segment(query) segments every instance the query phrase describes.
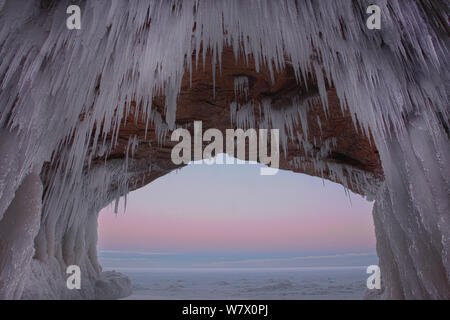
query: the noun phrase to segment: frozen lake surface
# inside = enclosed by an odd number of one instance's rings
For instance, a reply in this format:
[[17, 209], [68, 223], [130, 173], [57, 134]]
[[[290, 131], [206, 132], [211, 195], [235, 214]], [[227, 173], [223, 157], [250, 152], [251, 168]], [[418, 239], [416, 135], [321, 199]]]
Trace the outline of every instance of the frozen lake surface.
[[133, 295], [126, 299], [277, 299], [362, 299], [366, 288], [366, 267], [355, 267], [273, 268], [116, 268], [116, 270], [129, 276], [133, 284]]

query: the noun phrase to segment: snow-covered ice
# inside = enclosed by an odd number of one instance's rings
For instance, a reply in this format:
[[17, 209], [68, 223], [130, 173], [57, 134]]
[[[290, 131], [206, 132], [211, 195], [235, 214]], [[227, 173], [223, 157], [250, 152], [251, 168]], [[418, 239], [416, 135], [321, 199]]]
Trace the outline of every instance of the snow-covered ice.
[[[446, 3], [438, 1], [377, 0], [383, 19], [382, 30], [367, 30], [365, 22], [366, 9], [373, 1], [250, 0], [208, 1], [186, 0], [182, 1], [83, 1], [82, 30], [70, 32], [65, 28], [66, 10], [72, 1], [47, 2], [23, 0], [0, 1], [0, 224], [4, 223], [16, 193], [32, 172], [41, 172], [45, 162], [51, 163], [56, 170], [40, 174], [46, 184], [43, 198], [39, 233], [33, 244], [33, 227], [28, 230], [26, 249], [34, 247], [36, 253], [31, 263], [32, 249], [19, 259], [37, 275], [40, 271], [36, 265], [46, 265], [53, 273], [71, 263], [78, 263], [88, 270], [91, 284], [79, 297], [95, 297], [95, 281], [102, 272], [96, 257], [96, 219], [100, 208], [128, 193], [130, 172], [140, 167], [133, 160], [87, 169], [91, 159], [98, 154], [108, 154], [116, 141], [120, 124], [128, 113], [131, 100], [137, 97], [140, 114], [155, 125], [160, 139], [175, 126], [176, 102], [184, 72], [197, 67], [190, 57], [203, 46], [213, 53], [213, 83], [215, 83], [215, 64], [220, 66], [223, 47], [231, 44], [236, 55], [253, 56], [257, 69], [265, 63], [269, 66], [272, 77], [288, 63], [292, 64], [298, 82], [311, 72], [317, 80], [321, 104], [327, 108], [326, 85], [333, 83], [343, 107], [347, 107], [368, 136], [370, 129], [381, 158], [385, 179], [381, 187], [365, 189], [366, 195], [376, 199], [374, 214], [380, 262], [385, 278], [383, 295], [387, 298], [450, 298], [450, 184], [449, 107], [448, 94], [449, 72], [448, 20]], [[286, 129], [281, 135], [283, 147], [289, 138], [298, 138], [289, 131], [294, 121], [304, 120], [305, 105], [295, 100], [282, 111], [272, 110], [270, 101], [261, 102], [267, 113], [264, 123]], [[24, 285], [28, 272], [16, 274], [6, 285], [0, 286], [0, 297], [18, 297], [32, 285]], [[152, 108], [152, 97], [157, 92], [165, 92], [166, 119]], [[1, 256], [2, 273], [13, 274], [13, 256]], [[233, 117], [243, 125], [256, 121], [250, 112], [243, 112]], [[129, 146], [133, 150], [139, 147], [139, 142], [131, 136]], [[245, 91], [245, 81], [237, 80], [236, 89]], [[206, 49], [195, 56], [205, 62]], [[328, 168], [339, 176], [344, 168]], [[113, 131], [112, 142], [107, 143], [105, 137]], [[54, 273], [46, 281], [60, 281]], [[316, 162], [318, 172], [325, 164]]]

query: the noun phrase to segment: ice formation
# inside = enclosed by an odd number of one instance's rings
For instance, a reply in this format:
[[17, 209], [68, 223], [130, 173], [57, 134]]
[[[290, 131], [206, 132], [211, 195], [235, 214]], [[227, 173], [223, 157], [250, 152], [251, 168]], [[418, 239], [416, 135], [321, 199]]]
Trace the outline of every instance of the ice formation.
[[[183, 74], [199, 67], [199, 59], [205, 60], [207, 48], [213, 55], [213, 85], [216, 78], [215, 65], [221, 66], [223, 47], [232, 45], [235, 55], [254, 58], [257, 69], [267, 64], [272, 78], [289, 63], [294, 68], [297, 81], [303, 81], [310, 72], [317, 81], [321, 104], [327, 109], [326, 86], [334, 85], [343, 107], [348, 108], [368, 137], [370, 130], [380, 154], [385, 178], [380, 185], [366, 190], [367, 195], [376, 199], [373, 216], [376, 224], [377, 248], [384, 281], [383, 298], [450, 298], [450, 169], [448, 86], [449, 82], [448, 7], [444, 1], [380, 0], [373, 1], [253, 0], [82, 1], [82, 30], [70, 31], [65, 28], [67, 0], [53, 1], [1, 0], [0, 8], [0, 298], [102, 298], [109, 285], [116, 296], [127, 295], [127, 281], [118, 275], [102, 274], [96, 255], [96, 227], [98, 211], [110, 202], [126, 194], [137, 172], [151, 170], [151, 163], [144, 168], [131, 157], [140, 142], [134, 137], [130, 137], [127, 162], [91, 165], [91, 159], [99, 154], [108, 154], [117, 140], [107, 143], [106, 136], [112, 131], [115, 138], [134, 98], [137, 102], [138, 114], [154, 125], [161, 140], [175, 127], [177, 100]], [[257, 105], [232, 105], [232, 120], [241, 126], [249, 126], [258, 121], [259, 125], [284, 129], [281, 144], [285, 150], [288, 138], [304, 141], [303, 147], [307, 150], [308, 123], [305, 114], [309, 102], [293, 98], [292, 105], [282, 109], [273, 108], [268, 100]], [[83, 282], [89, 284], [80, 292], [68, 292], [64, 287], [64, 269], [69, 264], [79, 264], [85, 271]], [[368, 30], [365, 25], [367, 7], [375, 2], [382, 8], [382, 30]], [[165, 94], [166, 119], [152, 107], [152, 98], [159, 93]], [[248, 95], [248, 80], [236, 78], [234, 93]], [[347, 169], [328, 165], [328, 169], [341, 177]], [[263, 109], [264, 119], [254, 119], [253, 107]], [[299, 136], [292, 128], [299, 120], [304, 134]], [[364, 173], [354, 172], [356, 179], [364, 180]], [[319, 161], [314, 165], [319, 172], [324, 168]], [[12, 230], [11, 219], [17, 222]]]

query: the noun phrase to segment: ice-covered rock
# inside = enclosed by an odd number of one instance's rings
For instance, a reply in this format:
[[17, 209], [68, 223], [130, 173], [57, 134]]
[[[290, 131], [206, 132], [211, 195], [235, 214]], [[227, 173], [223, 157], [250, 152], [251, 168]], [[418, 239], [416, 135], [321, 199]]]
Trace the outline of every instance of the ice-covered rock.
[[[215, 88], [221, 75], [225, 48], [232, 47], [234, 56], [253, 64], [255, 73], [267, 70], [270, 83], [276, 83], [279, 73], [290, 68], [299, 88], [287, 101], [254, 97], [252, 79], [238, 74], [231, 82], [230, 104], [237, 98], [251, 99], [252, 104], [232, 104], [232, 120], [243, 126], [277, 127], [282, 130], [281, 144], [287, 158], [291, 143], [301, 144], [302, 156], [290, 159], [291, 165], [340, 182], [376, 199], [374, 211], [378, 252], [384, 282], [383, 298], [450, 298], [450, 170], [448, 87], [449, 79], [448, 6], [445, 2], [385, 0], [369, 1], [255, 0], [203, 1], [199, 0], [169, 1], [80, 1], [82, 12], [82, 30], [67, 30], [66, 25], [68, 0], [54, 1], [7, 0], [0, 2], [0, 266], [0, 298], [102, 298], [108, 281], [118, 297], [127, 291], [127, 281], [112, 277], [103, 278], [96, 254], [96, 233], [97, 215], [101, 208], [136, 187], [174, 169], [170, 165], [149, 159], [133, 159], [133, 154], [143, 145], [134, 134], [121, 141], [125, 120], [131, 115], [145, 123], [145, 137], [150, 126], [156, 135], [149, 152], [163, 143], [168, 130], [177, 127], [177, 103], [186, 71], [191, 75], [202, 68], [210, 70], [212, 101], [222, 93]], [[384, 179], [375, 183], [366, 171], [326, 160], [335, 143], [319, 141], [327, 131], [326, 115], [335, 102], [352, 117], [355, 129], [374, 143], [379, 153]], [[65, 267], [75, 263], [82, 268], [85, 281], [81, 293], [65, 289]], [[366, 26], [366, 8], [375, 2], [381, 7], [382, 30], [369, 30]], [[323, 109], [323, 116], [308, 122], [311, 105], [318, 105]], [[305, 86], [312, 76], [318, 90], [313, 97]], [[110, 161], [108, 157], [125, 143], [121, 156]], [[216, 117], [214, 103], [210, 103], [209, 119]], [[337, 101], [330, 101], [330, 87], [337, 95]], [[15, 237], [10, 233], [15, 227], [24, 237]], [[320, 136], [312, 136], [313, 127], [320, 128]], [[43, 189], [42, 203], [37, 199]]]

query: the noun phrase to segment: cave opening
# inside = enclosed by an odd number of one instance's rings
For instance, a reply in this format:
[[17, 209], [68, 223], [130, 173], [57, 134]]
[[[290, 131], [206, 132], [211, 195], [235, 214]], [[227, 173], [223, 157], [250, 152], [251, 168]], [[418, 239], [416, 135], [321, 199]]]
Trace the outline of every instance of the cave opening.
[[[378, 263], [375, 247], [375, 232], [371, 213], [373, 203], [333, 182], [304, 174], [281, 170], [275, 176], [261, 176], [258, 171], [264, 165], [255, 163], [238, 164], [235, 158], [235, 165], [202, 164], [198, 161], [166, 175], [128, 195], [125, 208], [123, 198], [116, 214], [113, 203], [99, 213], [99, 233], [98, 250], [100, 263], [105, 271], [115, 270], [131, 278], [133, 289], [132, 299], [230, 299], [235, 297], [277, 299], [363, 299], [366, 289], [367, 267]], [[229, 157], [222, 154], [217, 157]]]
[[[374, 200], [373, 216], [382, 282], [379, 294], [368, 298], [397, 299], [450, 299], [450, 229], [449, 166], [450, 160], [448, 90], [449, 68], [446, 16], [446, 6], [434, 1], [399, 1], [380, 4], [384, 18], [382, 30], [371, 30], [366, 27], [366, 1], [296, 1], [285, 0], [273, 5], [271, 1], [185, 1], [177, 8], [159, 1], [129, 1], [128, 6], [119, 6], [114, 2], [86, 3], [82, 32], [63, 29], [69, 0], [42, 4], [0, 0], [0, 76], [2, 87], [0, 94], [0, 287], [0, 299], [99, 299], [123, 297], [129, 293], [128, 279], [119, 274], [102, 272], [97, 257], [97, 224], [99, 211], [113, 200], [176, 169], [169, 156], [173, 146], [166, 137], [171, 131], [200, 119], [207, 128], [282, 128], [283, 159], [280, 168], [313, 175], [324, 176]], [[82, 290], [67, 290], [65, 271], [74, 264], [83, 269]], [[208, 184], [202, 188], [188, 187], [200, 193], [211, 188]], [[162, 197], [169, 204], [171, 197]]]

